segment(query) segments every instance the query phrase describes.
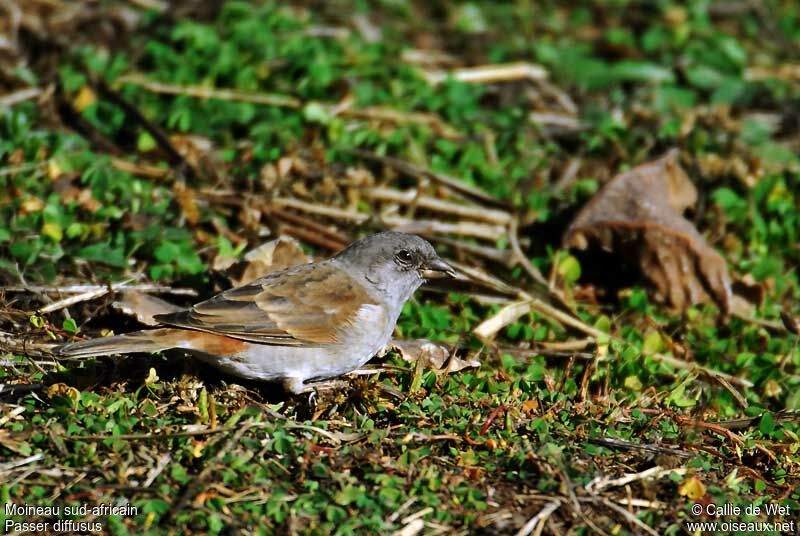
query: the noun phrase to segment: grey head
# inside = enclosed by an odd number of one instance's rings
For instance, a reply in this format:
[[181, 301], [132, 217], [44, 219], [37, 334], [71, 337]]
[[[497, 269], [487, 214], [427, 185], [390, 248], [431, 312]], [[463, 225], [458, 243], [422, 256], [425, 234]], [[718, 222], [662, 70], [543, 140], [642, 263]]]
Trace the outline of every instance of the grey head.
[[439, 257], [431, 244], [418, 236], [394, 231], [387, 231], [368, 236], [354, 242], [334, 257], [334, 262], [346, 265], [352, 275], [365, 278], [370, 284], [368, 286], [395, 308], [399, 308], [424, 282], [426, 278], [435, 278], [455, 275], [453, 268]]

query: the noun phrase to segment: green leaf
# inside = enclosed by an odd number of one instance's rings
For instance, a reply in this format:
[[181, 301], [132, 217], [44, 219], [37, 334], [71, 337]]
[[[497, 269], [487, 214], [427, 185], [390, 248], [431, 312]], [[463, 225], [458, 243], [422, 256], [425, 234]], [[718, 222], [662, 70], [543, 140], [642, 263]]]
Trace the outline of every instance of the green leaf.
[[73, 318], [66, 318], [62, 323], [62, 329], [67, 332], [71, 334], [76, 334], [78, 330], [76, 322]]
[[145, 153], [153, 150], [157, 148], [157, 143], [156, 141], [149, 132], [144, 131], [139, 134], [137, 141], [137, 148], [139, 152]]
[[306, 120], [310, 122], [313, 122], [325, 125], [329, 124], [333, 118], [326, 107], [322, 104], [317, 102], [308, 102], [303, 109], [303, 115]]
[[657, 64], [648, 62], [628, 61], [622, 61], [612, 65], [611, 76], [619, 81], [642, 82], [655, 84], [670, 83], [675, 82], [675, 76], [671, 69], [663, 67]]
[[567, 284], [571, 284], [577, 281], [581, 275], [581, 267], [579, 261], [573, 255], [567, 255], [558, 263], [558, 273]]
[[127, 266], [127, 260], [123, 249], [119, 247], [113, 247], [107, 243], [98, 243], [80, 249], [75, 256], [91, 262], [95, 262], [118, 268], [123, 268]]
[[664, 342], [660, 333], [655, 330], [649, 330], [646, 335], [642, 345], [642, 353], [646, 355], [650, 355], [661, 352], [664, 347]]
[[63, 237], [63, 231], [59, 223], [53, 222], [49, 222], [42, 225], [41, 233], [56, 242], [60, 242]]
[[776, 424], [774, 418], [770, 412], [765, 412], [762, 416], [759, 422], [759, 429], [761, 433], [768, 436], [775, 430]]

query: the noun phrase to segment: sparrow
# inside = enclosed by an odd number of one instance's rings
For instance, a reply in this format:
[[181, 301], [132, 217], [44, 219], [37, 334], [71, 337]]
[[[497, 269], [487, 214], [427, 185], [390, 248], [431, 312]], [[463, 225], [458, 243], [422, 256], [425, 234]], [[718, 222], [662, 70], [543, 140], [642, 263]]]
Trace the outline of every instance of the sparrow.
[[237, 377], [282, 383], [287, 391], [298, 395], [306, 390], [306, 383], [340, 376], [361, 367], [389, 342], [404, 304], [427, 279], [456, 275], [453, 268], [438, 256], [431, 244], [418, 236], [395, 232], [381, 232], [356, 241], [331, 258], [271, 273], [242, 286], [227, 290], [186, 310], [154, 316], [164, 327], [61, 345], [53, 350], [57, 357], [76, 358], [181, 349], [221, 370]]

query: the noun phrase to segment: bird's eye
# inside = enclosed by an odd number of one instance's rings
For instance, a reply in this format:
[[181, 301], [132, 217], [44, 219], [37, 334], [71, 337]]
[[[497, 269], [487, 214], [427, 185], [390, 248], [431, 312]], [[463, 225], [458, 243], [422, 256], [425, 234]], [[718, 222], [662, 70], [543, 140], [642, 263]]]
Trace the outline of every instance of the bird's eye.
[[413, 261], [413, 257], [412, 253], [407, 250], [401, 250], [397, 252], [395, 257], [398, 263], [406, 266], [410, 265]]

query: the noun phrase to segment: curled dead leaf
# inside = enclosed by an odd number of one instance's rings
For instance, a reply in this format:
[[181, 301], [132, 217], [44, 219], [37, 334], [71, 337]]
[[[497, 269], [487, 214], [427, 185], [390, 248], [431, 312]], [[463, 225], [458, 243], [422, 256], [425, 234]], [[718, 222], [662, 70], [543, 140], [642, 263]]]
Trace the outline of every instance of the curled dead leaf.
[[401, 340], [393, 339], [390, 344], [391, 348], [397, 351], [406, 362], [415, 363], [421, 360], [424, 367], [432, 369], [438, 373], [448, 374], [459, 371], [465, 368], [480, 368], [480, 362], [476, 359], [464, 359], [457, 357], [450, 346], [440, 343], [436, 343], [425, 339], [407, 340]]
[[566, 247], [584, 249], [595, 243], [605, 250], [618, 252], [633, 260], [655, 288], [657, 298], [680, 310], [701, 302], [714, 301], [725, 318], [730, 313], [732, 299], [731, 280], [725, 260], [705, 240], [692, 223], [682, 216], [683, 211], [697, 201], [697, 191], [679, 164], [677, 150], [672, 150], [661, 158], [641, 165], [617, 176], [604, 186], [580, 212], [567, 229], [563, 242]]

